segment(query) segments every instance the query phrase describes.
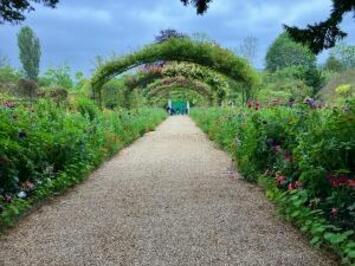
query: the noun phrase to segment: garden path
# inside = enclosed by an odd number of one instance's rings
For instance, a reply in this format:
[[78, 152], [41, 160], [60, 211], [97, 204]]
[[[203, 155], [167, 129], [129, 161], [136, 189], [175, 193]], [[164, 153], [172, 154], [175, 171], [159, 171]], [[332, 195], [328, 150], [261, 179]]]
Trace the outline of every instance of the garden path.
[[3, 236], [0, 242], [0, 265], [28, 265], [160, 265], [334, 265], [333, 261], [325, 255], [310, 247], [297, 230], [277, 218], [272, 204], [268, 202], [259, 188], [243, 181], [233, 169], [232, 161], [226, 153], [216, 148], [188, 117], [177, 116], [169, 118], [154, 131], [147, 134], [106, 163], [85, 182], [77, 186], [64, 195], [56, 198], [25, 218], [13, 229]]

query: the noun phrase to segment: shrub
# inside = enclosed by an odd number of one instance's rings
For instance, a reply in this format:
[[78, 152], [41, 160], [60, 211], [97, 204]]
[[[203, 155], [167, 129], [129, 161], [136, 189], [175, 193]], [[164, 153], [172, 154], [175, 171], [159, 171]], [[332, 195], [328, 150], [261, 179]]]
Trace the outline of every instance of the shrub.
[[19, 79], [16, 86], [16, 95], [22, 97], [27, 97], [31, 98], [31, 99], [36, 97], [38, 92], [39, 88], [36, 82], [32, 80]]
[[64, 105], [58, 105], [48, 100], [41, 99], [30, 106], [16, 104], [10, 100], [2, 100], [0, 106], [0, 229], [13, 223], [15, 219], [35, 202], [62, 191], [66, 188], [79, 182], [95, 167], [99, 165], [104, 159], [118, 151], [122, 147], [140, 136], [145, 132], [154, 128], [165, 116], [165, 112], [161, 109], [139, 109], [131, 111], [101, 111], [88, 100], [80, 99], [77, 106], [72, 106], [71, 110]]

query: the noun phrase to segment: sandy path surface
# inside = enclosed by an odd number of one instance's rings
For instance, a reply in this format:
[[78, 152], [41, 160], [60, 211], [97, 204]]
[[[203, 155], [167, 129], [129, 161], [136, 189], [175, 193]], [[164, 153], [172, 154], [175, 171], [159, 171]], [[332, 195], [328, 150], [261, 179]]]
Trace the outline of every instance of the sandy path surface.
[[275, 215], [273, 207], [258, 188], [241, 180], [232, 169], [231, 160], [227, 154], [216, 148], [194, 124], [189, 117], [169, 117], [155, 132], [147, 134], [104, 165], [85, 182], [63, 196], [57, 198], [27, 217], [14, 229], [9, 231], [0, 241], [0, 265], [101, 265], [285, 265], [335, 265], [332, 261], [326, 256], [311, 248], [295, 229], [279, 220]]

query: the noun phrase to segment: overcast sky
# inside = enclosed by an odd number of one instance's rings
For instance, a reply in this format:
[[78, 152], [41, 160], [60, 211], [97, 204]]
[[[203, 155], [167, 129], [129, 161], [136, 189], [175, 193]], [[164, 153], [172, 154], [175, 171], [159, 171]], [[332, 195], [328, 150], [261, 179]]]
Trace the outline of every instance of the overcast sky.
[[[265, 54], [268, 47], [282, 30], [282, 24], [301, 26], [323, 20], [329, 15], [331, 0], [300, 0], [296, 1], [286, 0], [214, 0], [206, 14], [199, 17], [192, 6], [184, 7], [179, 0], [104, 0], [100, 1], [92, 0], [61, 0], [57, 8], [53, 9], [38, 6], [36, 12], [30, 13], [27, 20], [22, 24], [31, 26], [41, 40], [42, 52], [42, 58], [41, 65], [42, 71], [51, 66], [59, 66], [67, 63], [74, 71], [82, 70], [89, 75], [94, 66], [94, 60], [97, 55], [107, 56], [113, 53], [122, 54], [132, 51], [154, 40], [154, 36], [162, 29], [173, 28], [181, 32], [190, 34], [198, 32], [207, 34], [210, 38], [215, 40], [223, 46], [229, 48], [236, 48], [244, 37], [251, 35], [259, 40], [256, 68], [263, 67]], [[10, 59], [10, 63], [19, 67], [18, 52], [16, 36], [20, 26], [6, 25], [0, 25], [0, 53], [5, 55]], [[355, 22], [349, 13], [342, 24], [342, 29], [349, 33], [346, 43], [355, 44]]]

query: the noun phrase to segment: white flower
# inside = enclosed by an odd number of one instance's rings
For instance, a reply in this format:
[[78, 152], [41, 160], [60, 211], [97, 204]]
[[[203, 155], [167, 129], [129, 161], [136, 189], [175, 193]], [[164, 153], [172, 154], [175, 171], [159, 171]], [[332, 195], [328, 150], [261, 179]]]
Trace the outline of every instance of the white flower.
[[18, 193], [17, 196], [19, 198], [23, 199], [27, 197], [27, 196], [26, 192], [22, 191]]

